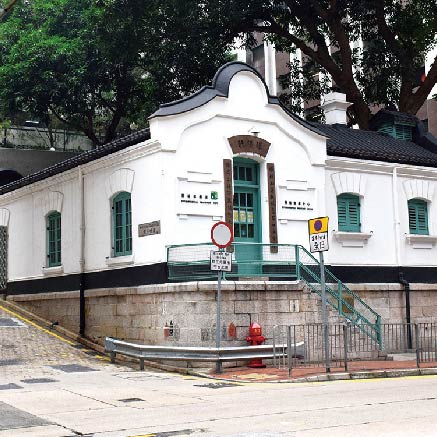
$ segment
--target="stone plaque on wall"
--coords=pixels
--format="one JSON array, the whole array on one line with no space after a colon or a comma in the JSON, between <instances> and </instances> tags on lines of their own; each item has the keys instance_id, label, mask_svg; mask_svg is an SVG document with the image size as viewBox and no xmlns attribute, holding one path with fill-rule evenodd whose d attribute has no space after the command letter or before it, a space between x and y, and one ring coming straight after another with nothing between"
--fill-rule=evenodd
<instances>
[{"instance_id":1,"label":"stone plaque on wall","mask_svg":"<svg viewBox=\"0 0 437 437\"><path fill-rule=\"evenodd\" d=\"M243 152L253 153L257 154L261 156L266 157L269 150L270 144L269 142L261 138L257 137L253 135L237 135L239 136L234 136L228 139L229 143L234 154L245 153Z\"/></svg>"},{"instance_id":2,"label":"stone plaque on wall","mask_svg":"<svg viewBox=\"0 0 437 437\"><path fill-rule=\"evenodd\" d=\"M267 166L268 190L269 219L269 229L270 243L273 244L278 243L277 215L276 210L276 198L275 175L275 169L273 163L268 163ZM271 246L271 253L278 253L278 246Z\"/></svg>"},{"instance_id":3,"label":"stone plaque on wall","mask_svg":"<svg viewBox=\"0 0 437 437\"><path fill-rule=\"evenodd\" d=\"M138 225L138 236L141 237L152 235L160 234L161 232L160 221L158 220L159 221L155 221Z\"/></svg>"}]
</instances>

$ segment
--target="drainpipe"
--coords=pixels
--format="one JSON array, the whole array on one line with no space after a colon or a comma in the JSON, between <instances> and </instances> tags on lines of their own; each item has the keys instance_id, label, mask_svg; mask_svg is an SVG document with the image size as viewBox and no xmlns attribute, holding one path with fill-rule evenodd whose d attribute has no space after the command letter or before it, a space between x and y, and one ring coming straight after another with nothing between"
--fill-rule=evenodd
<instances>
[{"instance_id":1,"label":"drainpipe","mask_svg":"<svg viewBox=\"0 0 437 437\"><path fill-rule=\"evenodd\" d=\"M85 337L85 328L86 324L85 319L85 277L84 273L85 267L85 221L84 198L84 180L83 176L82 167L79 165L78 170L79 199L80 217L80 253L79 266L80 272L79 279L80 277L79 290L79 330L80 336Z\"/></svg>"},{"instance_id":2,"label":"drainpipe","mask_svg":"<svg viewBox=\"0 0 437 437\"><path fill-rule=\"evenodd\" d=\"M407 341L408 349L412 349L411 323L410 308L410 286L409 282L405 280L404 275L402 271L399 271L399 282L404 286L405 292L406 311L407 333Z\"/></svg>"},{"instance_id":3,"label":"drainpipe","mask_svg":"<svg viewBox=\"0 0 437 437\"><path fill-rule=\"evenodd\" d=\"M395 243L396 257L396 263L399 268L399 283L404 286L405 293L406 311L407 335L407 343L408 349L412 349L411 321L410 310L410 283L404 279L404 274L401 269L402 264L401 245L401 238L399 214L398 187L398 178L397 173L398 167L393 167L393 176L392 181L394 218Z\"/></svg>"},{"instance_id":4,"label":"drainpipe","mask_svg":"<svg viewBox=\"0 0 437 437\"><path fill-rule=\"evenodd\" d=\"M394 227L395 247L396 265L400 267L402 265L402 261L400 243L401 236L400 229L399 209L398 190L398 179L397 172L398 168L394 166L393 170L392 181L392 191L393 205Z\"/></svg>"}]
</instances>

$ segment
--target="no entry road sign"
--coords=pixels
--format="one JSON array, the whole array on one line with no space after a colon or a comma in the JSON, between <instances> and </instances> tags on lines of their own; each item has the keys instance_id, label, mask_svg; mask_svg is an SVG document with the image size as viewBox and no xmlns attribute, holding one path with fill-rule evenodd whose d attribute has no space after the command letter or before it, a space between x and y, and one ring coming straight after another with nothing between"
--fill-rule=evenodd
<instances>
[{"instance_id":1,"label":"no entry road sign","mask_svg":"<svg viewBox=\"0 0 437 437\"><path fill-rule=\"evenodd\" d=\"M213 225L211 232L211 239L214 245L220 248L224 248L228 246L232 243L233 239L233 232L232 228L228 223L224 222L218 222Z\"/></svg>"}]
</instances>

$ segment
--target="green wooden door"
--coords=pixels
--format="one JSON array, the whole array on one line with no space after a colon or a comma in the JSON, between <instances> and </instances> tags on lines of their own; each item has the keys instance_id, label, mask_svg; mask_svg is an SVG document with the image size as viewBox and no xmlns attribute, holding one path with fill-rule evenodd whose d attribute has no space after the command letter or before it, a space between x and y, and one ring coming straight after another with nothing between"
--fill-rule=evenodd
<instances>
[{"instance_id":1,"label":"green wooden door","mask_svg":"<svg viewBox=\"0 0 437 437\"><path fill-rule=\"evenodd\" d=\"M257 163L251 160L238 158L234 160L234 169L233 167L234 181L233 216L234 226L234 241L238 243L259 243L261 238L260 200L259 191L259 168ZM238 266L238 274L248 276L261 273L260 265L261 253L261 247L256 245L236 245L235 254Z\"/></svg>"}]
</instances>

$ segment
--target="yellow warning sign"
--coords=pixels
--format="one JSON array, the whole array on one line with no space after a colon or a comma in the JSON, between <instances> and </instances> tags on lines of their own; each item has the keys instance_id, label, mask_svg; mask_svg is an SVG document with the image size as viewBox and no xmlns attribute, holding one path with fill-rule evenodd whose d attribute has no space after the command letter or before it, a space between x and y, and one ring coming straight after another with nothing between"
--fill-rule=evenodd
<instances>
[{"instance_id":1,"label":"yellow warning sign","mask_svg":"<svg viewBox=\"0 0 437 437\"><path fill-rule=\"evenodd\" d=\"M318 217L320 218L316 218L308 220L309 233L310 235L329 232L328 231L328 222L329 218L327 217Z\"/></svg>"}]
</instances>

